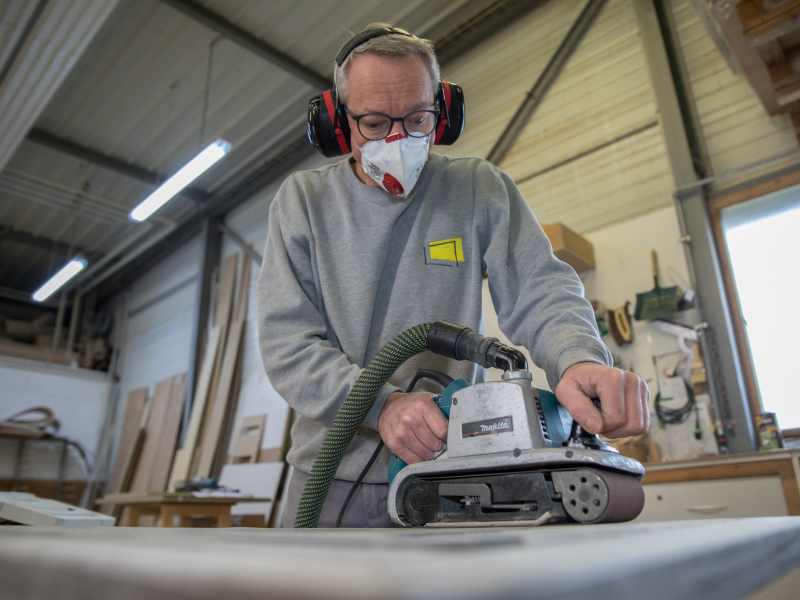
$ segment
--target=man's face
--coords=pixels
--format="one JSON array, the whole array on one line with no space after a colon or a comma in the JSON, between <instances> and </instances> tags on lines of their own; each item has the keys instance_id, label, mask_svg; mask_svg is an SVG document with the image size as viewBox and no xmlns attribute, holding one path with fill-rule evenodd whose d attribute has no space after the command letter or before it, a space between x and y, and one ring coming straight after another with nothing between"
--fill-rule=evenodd
<instances>
[{"instance_id":1,"label":"man's face","mask_svg":"<svg viewBox=\"0 0 800 600\"><path fill-rule=\"evenodd\" d=\"M397 58L388 58L367 54L363 54L355 57L348 75L349 79L349 96L346 107L354 114L379 113L394 117L402 117L415 110L434 109L434 93L429 72L422 57L416 55ZM351 145L354 158L360 165L361 155L360 149L368 140L361 135L354 119L348 116L351 132ZM374 186L379 185L366 175L364 180L359 166L356 173L367 185ZM402 122L394 122L390 135L403 132ZM428 142L433 145L435 135L431 135Z\"/></svg>"}]
</instances>

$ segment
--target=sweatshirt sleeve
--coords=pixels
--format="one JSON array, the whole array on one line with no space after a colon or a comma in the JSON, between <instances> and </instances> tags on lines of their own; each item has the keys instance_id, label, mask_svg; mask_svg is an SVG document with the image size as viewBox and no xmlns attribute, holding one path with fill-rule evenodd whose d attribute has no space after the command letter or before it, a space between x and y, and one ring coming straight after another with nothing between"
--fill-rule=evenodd
<instances>
[{"instance_id":1,"label":"sweatshirt sleeve","mask_svg":"<svg viewBox=\"0 0 800 600\"><path fill-rule=\"evenodd\" d=\"M526 347L530 352L534 363L545 371L549 385L554 391L566 368L580 362L589 361L607 365L613 364L610 352L600 339L591 305L584 297L583 285L572 267L554 257L549 240L513 181L504 173L493 170L498 180L485 206L484 267L488 269L489 288L500 328L512 343Z\"/></svg>"},{"instance_id":2,"label":"sweatshirt sleeve","mask_svg":"<svg viewBox=\"0 0 800 600\"><path fill-rule=\"evenodd\" d=\"M259 344L265 371L272 385L294 410L329 429L337 413L363 369L351 363L345 353L329 341L333 337L325 317L324 306L314 268L314 242L301 199L302 190L290 177L280 189L270 208L268 234L258 284L258 322ZM365 419L363 424L377 431L377 418L386 399L397 388L388 384L381 390L375 403Z\"/></svg>"}]
</instances>

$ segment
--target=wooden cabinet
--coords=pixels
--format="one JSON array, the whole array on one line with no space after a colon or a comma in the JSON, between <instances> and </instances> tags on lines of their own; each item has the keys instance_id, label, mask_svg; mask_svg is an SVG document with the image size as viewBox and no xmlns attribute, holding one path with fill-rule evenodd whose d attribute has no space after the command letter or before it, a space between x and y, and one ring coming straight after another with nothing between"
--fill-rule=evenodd
<instances>
[{"instance_id":1,"label":"wooden cabinet","mask_svg":"<svg viewBox=\"0 0 800 600\"><path fill-rule=\"evenodd\" d=\"M646 500L644 509L637 521L661 521L724 518L735 518L800 515L800 489L797 476L800 469L800 451L775 451L665 464L647 465L643 488Z\"/></svg>"}]
</instances>

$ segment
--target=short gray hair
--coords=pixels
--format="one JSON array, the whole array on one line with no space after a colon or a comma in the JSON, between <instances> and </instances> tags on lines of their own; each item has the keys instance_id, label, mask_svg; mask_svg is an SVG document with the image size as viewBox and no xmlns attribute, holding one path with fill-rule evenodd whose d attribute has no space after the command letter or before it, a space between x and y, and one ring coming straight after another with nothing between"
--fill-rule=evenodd
<instances>
[{"instance_id":1,"label":"short gray hair","mask_svg":"<svg viewBox=\"0 0 800 600\"><path fill-rule=\"evenodd\" d=\"M436 95L440 76L440 70L433 43L428 40L403 35L389 34L372 38L357 46L346 58L340 67L334 62L334 80L340 103L345 104L349 95L349 88L348 75L355 57L361 54L370 54L385 57L400 57L418 55L422 57L430 73L433 94ZM364 31L393 26L389 24L379 22L368 25Z\"/></svg>"}]
</instances>

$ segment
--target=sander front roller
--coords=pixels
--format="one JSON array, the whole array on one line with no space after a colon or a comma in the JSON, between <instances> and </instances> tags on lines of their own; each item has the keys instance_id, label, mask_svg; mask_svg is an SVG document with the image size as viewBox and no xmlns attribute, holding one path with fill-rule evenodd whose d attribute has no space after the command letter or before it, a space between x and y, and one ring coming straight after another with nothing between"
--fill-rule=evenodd
<instances>
[{"instance_id":1,"label":"sander front roller","mask_svg":"<svg viewBox=\"0 0 800 600\"><path fill-rule=\"evenodd\" d=\"M503 368L502 381L473 384L438 374L451 381L434 400L449 421L446 451L432 460L408 465L392 455L389 464L388 512L395 523L405 526L442 527L536 525L564 523L604 523L630 521L639 515L645 503L641 483L645 468L636 460L623 456L594 435L584 432L550 392L533 388L524 355L494 338L483 337L464 327L441 321L411 328L393 340L367 366L334 421L313 468L302 497L294 527L315 527L327 492L345 450L384 383L402 362L426 349L457 360L469 360L488 368Z\"/></svg>"}]
</instances>

